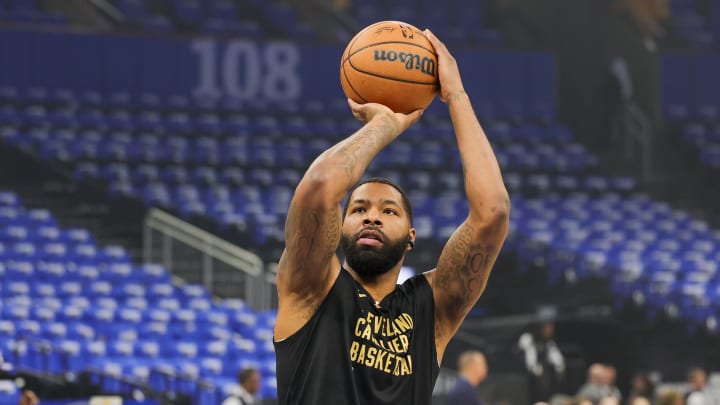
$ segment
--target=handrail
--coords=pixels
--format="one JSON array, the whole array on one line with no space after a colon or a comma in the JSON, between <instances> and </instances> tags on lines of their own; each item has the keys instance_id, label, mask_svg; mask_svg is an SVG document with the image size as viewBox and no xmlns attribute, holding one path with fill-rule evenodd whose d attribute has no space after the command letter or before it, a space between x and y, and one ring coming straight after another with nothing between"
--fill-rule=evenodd
<instances>
[{"instance_id":1,"label":"handrail","mask_svg":"<svg viewBox=\"0 0 720 405\"><path fill-rule=\"evenodd\" d=\"M125 22L126 18L124 14L118 9L113 4L106 0L90 0L90 3L100 10L116 22Z\"/></svg>"},{"instance_id":2,"label":"handrail","mask_svg":"<svg viewBox=\"0 0 720 405\"><path fill-rule=\"evenodd\" d=\"M180 241L225 264L243 271L253 276L259 276L263 273L264 267L262 259L256 255L193 225L179 219L157 208L151 208L145 219L145 228L157 231ZM145 262L150 262L151 252L151 247L147 240L144 244L144 256Z\"/></svg>"}]
</instances>

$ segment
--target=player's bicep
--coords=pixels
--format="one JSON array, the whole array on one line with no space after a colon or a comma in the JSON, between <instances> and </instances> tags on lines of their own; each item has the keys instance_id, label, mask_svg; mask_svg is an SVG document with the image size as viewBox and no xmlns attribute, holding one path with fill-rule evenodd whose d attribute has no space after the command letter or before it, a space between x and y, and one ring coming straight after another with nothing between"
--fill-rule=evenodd
<instances>
[{"instance_id":1,"label":"player's bicep","mask_svg":"<svg viewBox=\"0 0 720 405\"><path fill-rule=\"evenodd\" d=\"M436 338L446 343L457 329L464 318L479 298L486 287L489 276L497 256L506 232L506 228L495 226L480 226L466 221L454 233L443 248L432 282L435 305Z\"/></svg>"},{"instance_id":2,"label":"player's bicep","mask_svg":"<svg viewBox=\"0 0 720 405\"><path fill-rule=\"evenodd\" d=\"M293 201L289 210L285 230L285 249L281 257L278 268L278 288L283 292L301 294L307 292L321 292L328 284L333 264L338 262L334 255L340 239L341 227L341 214L339 205L327 209L302 207L297 202Z\"/></svg>"}]
</instances>

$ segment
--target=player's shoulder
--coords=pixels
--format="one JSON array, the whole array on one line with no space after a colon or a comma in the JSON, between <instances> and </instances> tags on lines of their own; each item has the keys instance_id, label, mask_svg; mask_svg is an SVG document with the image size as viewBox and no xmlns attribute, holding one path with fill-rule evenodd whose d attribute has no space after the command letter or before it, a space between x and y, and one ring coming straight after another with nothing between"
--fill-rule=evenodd
<instances>
[{"instance_id":1,"label":"player's shoulder","mask_svg":"<svg viewBox=\"0 0 720 405\"><path fill-rule=\"evenodd\" d=\"M436 273L436 269L434 267L433 269L426 271L421 274L423 276L430 286L434 285L433 284L434 278Z\"/></svg>"},{"instance_id":2,"label":"player's shoulder","mask_svg":"<svg viewBox=\"0 0 720 405\"><path fill-rule=\"evenodd\" d=\"M432 277L433 277L431 272L425 272L423 273L417 274L407 279L401 284L397 287L401 290L408 293L413 293L421 289L432 289Z\"/></svg>"}]
</instances>

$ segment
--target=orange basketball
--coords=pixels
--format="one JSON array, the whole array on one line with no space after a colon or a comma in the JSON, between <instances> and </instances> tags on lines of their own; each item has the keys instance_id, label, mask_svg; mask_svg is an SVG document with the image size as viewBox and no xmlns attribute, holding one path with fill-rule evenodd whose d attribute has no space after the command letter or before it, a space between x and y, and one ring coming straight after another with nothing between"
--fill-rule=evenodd
<instances>
[{"instance_id":1,"label":"orange basketball","mask_svg":"<svg viewBox=\"0 0 720 405\"><path fill-rule=\"evenodd\" d=\"M345 50L341 62L340 77L343 90L346 96L359 103L374 102L384 104L396 112L406 113L419 109L426 108L437 94L438 86L437 57L434 47L420 30L412 25L397 21L383 21L368 26L361 31L350 41Z\"/></svg>"}]
</instances>

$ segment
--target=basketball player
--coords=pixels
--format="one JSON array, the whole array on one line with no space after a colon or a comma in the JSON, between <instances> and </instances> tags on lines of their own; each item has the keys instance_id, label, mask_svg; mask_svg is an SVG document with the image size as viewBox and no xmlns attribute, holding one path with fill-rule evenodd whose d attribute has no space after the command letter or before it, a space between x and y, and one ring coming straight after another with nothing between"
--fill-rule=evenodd
<instances>
[{"instance_id":1,"label":"basketball player","mask_svg":"<svg viewBox=\"0 0 720 405\"><path fill-rule=\"evenodd\" d=\"M485 288L490 272L507 234L510 204L497 161L466 94L456 62L447 49L431 32L425 31L438 53L440 98L448 105L462 162L470 213L443 248L436 269L411 278L401 285L396 285L405 254L414 248L415 233L410 202L398 186L386 180L372 179L356 185L375 156L421 117L422 110L401 115L380 104L349 102L353 115L365 124L361 129L324 152L313 162L298 185L290 205L285 230L286 246L279 262L277 280L279 306L274 335L277 360L279 404L430 404L432 392L446 346ZM335 254L339 246L343 250L344 264ZM349 192L346 207L340 208L341 202Z\"/></svg>"}]
</instances>

